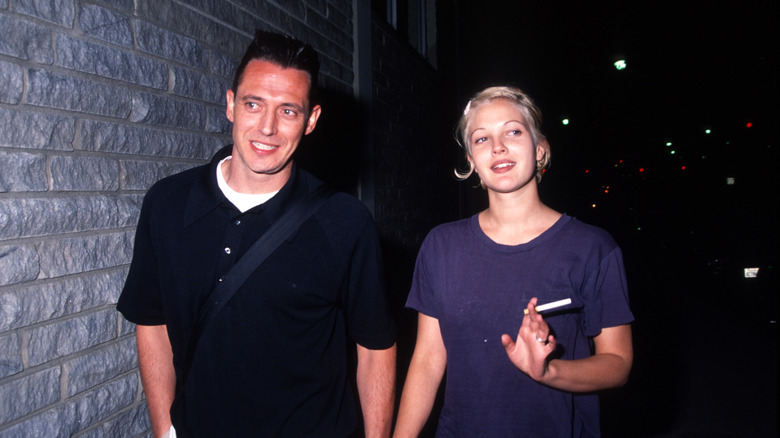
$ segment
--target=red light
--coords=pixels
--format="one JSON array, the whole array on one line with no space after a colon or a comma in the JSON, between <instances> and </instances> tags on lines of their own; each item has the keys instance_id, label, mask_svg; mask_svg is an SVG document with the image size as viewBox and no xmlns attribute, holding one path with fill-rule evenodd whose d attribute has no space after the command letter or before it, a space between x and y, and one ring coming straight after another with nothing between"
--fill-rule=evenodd
<instances>
[{"instance_id":1,"label":"red light","mask_svg":"<svg viewBox=\"0 0 780 438\"><path fill-rule=\"evenodd\" d=\"M609 191L610 190L606 189L605 188L604 193L609 193Z\"/></svg>"},{"instance_id":2,"label":"red light","mask_svg":"<svg viewBox=\"0 0 780 438\"><path fill-rule=\"evenodd\" d=\"M687 167L683 165L682 167L681 165L681 170L685 170L686 168Z\"/></svg>"},{"instance_id":3,"label":"red light","mask_svg":"<svg viewBox=\"0 0 780 438\"><path fill-rule=\"evenodd\" d=\"M586 174L589 173L589 170L586 169L585 172Z\"/></svg>"},{"instance_id":4,"label":"red light","mask_svg":"<svg viewBox=\"0 0 780 438\"><path fill-rule=\"evenodd\" d=\"M639 168L639 172L641 173L644 172L644 168Z\"/></svg>"},{"instance_id":5,"label":"red light","mask_svg":"<svg viewBox=\"0 0 780 438\"><path fill-rule=\"evenodd\" d=\"M751 128L753 126L752 122L747 122L746 125L747 128Z\"/></svg>"}]
</instances>

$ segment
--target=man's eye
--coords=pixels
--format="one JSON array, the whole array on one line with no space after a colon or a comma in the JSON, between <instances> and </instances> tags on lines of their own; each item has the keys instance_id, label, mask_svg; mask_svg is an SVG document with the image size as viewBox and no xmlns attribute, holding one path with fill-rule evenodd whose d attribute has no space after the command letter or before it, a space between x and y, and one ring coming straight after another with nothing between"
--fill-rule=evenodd
<instances>
[{"instance_id":1,"label":"man's eye","mask_svg":"<svg viewBox=\"0 0 780 438\"><path fill-rule=\"evenodd\" d=\"M258 109L259 107L259 105L255 102L247 102L246 105L248 109L253 110Z\"/></svg>"}]
</instances>

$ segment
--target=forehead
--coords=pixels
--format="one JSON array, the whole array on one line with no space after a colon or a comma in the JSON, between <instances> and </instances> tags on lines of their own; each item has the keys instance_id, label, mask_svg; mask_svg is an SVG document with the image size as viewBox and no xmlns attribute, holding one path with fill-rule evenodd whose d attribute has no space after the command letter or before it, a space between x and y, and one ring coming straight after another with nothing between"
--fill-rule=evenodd
<instances>
[{"instance_id":1,"label":"forehead","mask_svg":"<svg viewBox=\"0 0 780 438\"><path fill-rule=\"evenodd\" d=\"M309 75L305 71L293 68L285 68L269 61L255 59L248 63L240 79L236 92L237 96L253 95L265 98L282 98L286 100L292 99L296 103L303 104L308 103L308 96L310 85Z\"/></svg>"},{"instance_id":2,"label":"forehead","mask_svg":"<svg viewBox=\"0 0 780 438\"><path fill-rule=\"evenodd\" d=\"M469 118L469 124L470 129L477 129L486 125L497 123L504 123L512 121L517 121L525 125L526 123L524 113L518 104L508 99L504 98L495 98L479 104L473 109Z\"/></svg>"}]
</instances>

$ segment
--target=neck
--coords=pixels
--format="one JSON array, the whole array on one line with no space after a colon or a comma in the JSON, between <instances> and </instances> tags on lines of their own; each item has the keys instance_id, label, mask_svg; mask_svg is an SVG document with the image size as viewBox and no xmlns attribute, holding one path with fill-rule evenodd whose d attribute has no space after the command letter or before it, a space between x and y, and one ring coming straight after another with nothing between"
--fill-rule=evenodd
<instances>
[{"instance_id":1,"label":"neck","mask_svg":"<svg viewBox=\"0 0 780 438\"><path fill-rule=\"evenodd\" d=\"M489 207L479 215L480 226L485 234L497 243L509 245L516 245L529 242L549 228L560 218L561 214L545 205L539 197L534 184L528 190L518 191L511 193L498 193L489 190Z\"/></svg>"},{"instance_id":2,"label":"neck","mask_svg":"<svg viewBox=\"0 0 780 438\"><path fill-rule=\"evenodd\" d=\"M292 161L278 172L271 174L253 173L247 176L246 172L237 171L233 166L237 166L235 159L230 159L221 164L222 174L226 182L231 189L239 193L246 194L265 194L279 191L284 186L291 176L292 166Z\"/></svg>"}]
</instances>

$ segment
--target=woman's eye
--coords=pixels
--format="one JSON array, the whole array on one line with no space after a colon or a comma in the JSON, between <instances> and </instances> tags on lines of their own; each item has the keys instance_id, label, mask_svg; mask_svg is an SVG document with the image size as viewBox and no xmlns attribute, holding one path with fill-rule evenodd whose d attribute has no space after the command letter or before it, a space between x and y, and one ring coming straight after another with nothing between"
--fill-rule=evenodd
<instances>
[{"instance_id":1,"label":"woman's eye","mask_svg":"<svg viewBox=\"0 0 780 438\"><path fill-rule=\"evenodd\" d=\"M523 134L521 130L511 130L509 133L509 134L515 136Z\"/></svg>"},{"instance_id":2,"label":"woman's eye","mask_svg":"<svg viewBox=\"0 0 780 438\"><path fill-rule=\"evenodd\" d=\"M488 140L487 139L486 137L480 137L473 140L473 143L478 144L483 143Z\"/></svg>"}]
</instances>

